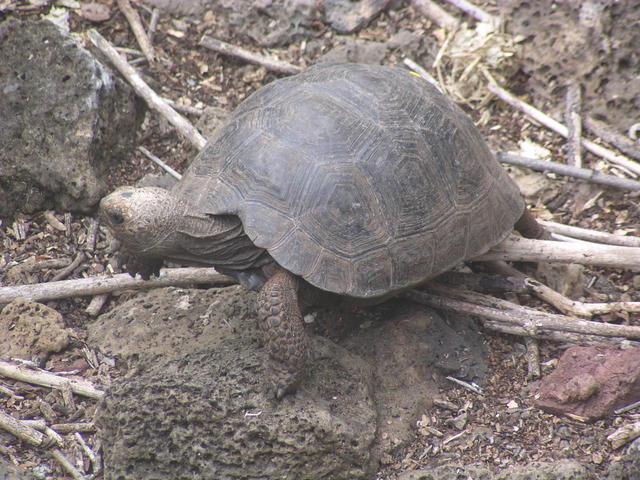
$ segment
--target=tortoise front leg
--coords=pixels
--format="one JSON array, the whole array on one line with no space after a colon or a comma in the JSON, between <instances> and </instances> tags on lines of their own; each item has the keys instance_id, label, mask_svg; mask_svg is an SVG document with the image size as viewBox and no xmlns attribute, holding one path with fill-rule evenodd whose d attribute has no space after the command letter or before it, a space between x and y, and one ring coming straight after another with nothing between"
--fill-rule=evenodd
<instances>
[{"instance_id":1,"label":"tortoise front leg","mask_svg":"<svg viewBox=\"0 0 640 480\"><path fill-rule=\"evenodd\" d=\"M258 295L258 306L259 324L265 339L265 346L270 356L269 373L275 389L275 397L280 400L285 394L295 392L304 376L308 352L308 339L304 329L303 320L298 300L298 279L292 274L284 270L280 270L263 285Z\"/></svg>"}]
</instances>

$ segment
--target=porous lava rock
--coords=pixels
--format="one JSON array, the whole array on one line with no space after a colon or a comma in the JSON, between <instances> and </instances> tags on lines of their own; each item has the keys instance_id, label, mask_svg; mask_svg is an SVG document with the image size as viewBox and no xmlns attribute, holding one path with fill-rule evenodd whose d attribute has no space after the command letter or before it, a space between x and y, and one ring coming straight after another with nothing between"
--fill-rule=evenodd
<instances>
[{"instance_id":1,"label":"porous lava rock","mask_svg":"<svg viewBox=\"0 0 640 480\"><path fill-rule=\"evenodd\" d=\"M17 299L3 307L0 313L0 358L7 359L14 357L25 359L37 359L41 364L52 354L60 351L67 347L71 339L71 331L64 326L64 322L61 314L45 305L26 299Z\"/></svg>"},{"instance_id":2,"label":"porous lava rock","mask_svg":"<svg viewBox=\"0 0 640 480\"><path fill-rule=\"evenodd\" d=\"M428 308L401 299L379 306L354 311L316 310L312 329L328 333L334 341L313 335L309 371L298 392L276 403L268 391L267 358L256 327L255 294L235 286L203 290L168 288L142 292L96 319L88 328L88 344L126 363L132 372L112 385L99 409L99 433L104 447L106 479L151 478L243 478L294 478L335 479L370 478L380 461L414 440L416 420L427 411L439 389L434 378L441 372L481 383L487 366L478 332L471 321L445 319Z\"/></svg>"},{"instance_id":3,"label":"porous lava rock","mask_svg":"<svg viewBox=\"0 0 640 480\"><path fill-rule=\"evenodd\" d=\"M500 0L498 4L503 18L507 19L507 31L513 35L519 35L525 38L517 55L523 70L528 75L527 86L533 98L546 100L549 106L563 108L564 102L558 102L559 98L563 99L567 84L571 81L577 81L583 88L583 112L606 123L620 133L626 133L630 126L637 122L637 113L640 109L640 56L637 51L640 40L640 29L628 27L640 23L640 9L637 2L619 2L611 0L596 0L559 2L552 0Z\"/></svg>"},{"instance_id":4,"label":"porous lava rock","mask_svg":"<svg viewBox=\"0 0 640 480\"><path fill-rule=\"evenodd\" d=\"M295 395L276 402L265 388L267 355L250 336L241 334L229 337L214 350L200 351L156 366L141 376L118 382L110 388L98 414L97 423L102 441L105 461L105 480L150 478L171 480L216 479L248 479L271 478L357 479L369 476L377 465L371 453L376 431L376 414L370 397L371 373L365 363L329 341L316 337L312 346L320 357L313 362L310 374L313 379Z\"/></svg>"},{"instance_id":5,"label":"porous lava rock","mask_svg":"<svg viewBox=\"0 0 640 480\"><path fill-rule=\"evenodd\" d=\"M0 25L0 146L0 218L52 208L67 211L89 211L106 192L105 173L131 151L142 114L141 105L128 85L111 75L106 68L75 40L49 21L18 20L11 18Z\"/></svg>"}]
</instances>

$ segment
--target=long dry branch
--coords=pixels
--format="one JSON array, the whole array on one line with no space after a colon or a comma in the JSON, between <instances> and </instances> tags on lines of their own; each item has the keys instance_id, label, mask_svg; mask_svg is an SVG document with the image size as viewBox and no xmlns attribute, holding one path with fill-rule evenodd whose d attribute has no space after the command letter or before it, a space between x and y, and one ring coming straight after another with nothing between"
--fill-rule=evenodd
<instances>
[{"instance_id":1,"label":"long dry branch","mask_svg":"<svg viewBox=\"0 0 640 480\"><path fill-rule=\"evenodd\" d=\"M573 263L634 270L640 270L640 248L580 242L575 243L528 239L514 236L510 236L502 242L494 247L488 252L472 259L472 261L492 261L496 260L515 261Z\"/></svg>"},{"instance_id":2,"label":"long dry branch","mask_svg":"<svg viewBox=\"0 0 640 480\"><path fill-rule=\"evenodd\" d=\"M640 237L634 236L629 236L617 235L605 232L601 232L594 230L562 224L554 222L537 220L537 221L551 232L586 241L612 245L626 246L631 247L640 247Z\"/></svg>"},{"instance_id":3,"label":"long dry branch","mask_svg":"<svg viewBox=\"0 0 640 480\"><path fill-rule=\"evenodd\" d=\"M181 286L199 284L229 285L235 282L232 278L222 275L212 268L189 268L161 269L160 276L145 280L134 278L127 274L119 274L111 276L103 276L35 284L0 287L0 304L8 303L19 298L26 298L36 301L45 301L76 296L94 295L129 289L141 289L171 286Z\"/></svg>"},{"instance_id":4,"label":"long dry branch","mask_svg":"<svg viewBox=\"0 0 640 480\"><path fill-rule=\"evenodd\" d=\"M203 148L207 141L190 122L177 112L170 106L145 83L140 76L114 48L107 40L95 30L91 29L87 33L90 40L112 63L133 87L137 94L141 96L151 108L157 111L161 114L183 135L199 150Z\"/></svg>"},{"instance_id":5,"label":"long dry branch","mask_svg":"<svg viewBox=\"0 0 640 480\"><path fill-rule=\"evenodd\" d=\"M44 301L75 296L94 295L129 289L142 289L168 286L202 284L229 285L236 282L231 278L220 274L213 268L192 268L182 268L162 269L160 276L147 281L124 274L27 285L0 287L0 304L8 303L18 298L27 298L37 301ZM636 270L640 270L640 248L583 243L570 243L528 239L512 236L496 246L487 253L473 259L473 261L492 261L496 260L517 261L575 263Z\"/></svg>"},{"instance_id":6,"label":"long dry branch","mask_svg":"<svg viewBox=\"0 0 640 480\"><path fill-rule=\"evenodd\" d=\"M542 332L548 331L563 332L584 335L595 335L609 337L640 339L640 327L604 323L580 319L564 315L541 312L534 309L518 305L504 300L474 292L465 292L448 289L445 296L414 290L409 291L404 295L414 300L434 307L477 315L493 321L520 328L527 332L527 336L537 336ZM452 298L450 296L457 296L463 299Z\"/></svg>"},{"instance_id":7,"label":"long dry branch","mask_svg":"<svg viewBox=\"0 0 640 480\"><path fill-rule=\"evenodd\" d=\"M504 152L496 152L496 156L500 162L530 168L537 171L548 171L562 175L576 178L587 181L612 187L634 191L640 191L640 182L633 180L614 176L602 173L595 170L563 164L556 162L541 160Z\"/></svg>"}]
</instances>

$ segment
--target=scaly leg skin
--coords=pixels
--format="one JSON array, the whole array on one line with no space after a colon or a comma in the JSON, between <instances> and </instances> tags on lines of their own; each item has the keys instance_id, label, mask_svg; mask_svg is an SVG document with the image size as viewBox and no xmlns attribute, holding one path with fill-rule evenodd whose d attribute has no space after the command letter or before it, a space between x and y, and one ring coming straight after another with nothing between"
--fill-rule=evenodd
<instances>
[{"instance_id":1,"label":"scaly leg skin","mask_svg":"<svg viewBox=\"0 0 640 480\"><path fill-rule=\"evenodd\" d=\"M288 393L294 393L304 376L308 352L308 340L304 327L303 320L298 301L298 280L292 273L280 270L263 285L258 295L258 306L259 324L265 339L265 345L270 357L269 372L275 391L275 396L278 400Z\"/></svg>"}]
</instances>

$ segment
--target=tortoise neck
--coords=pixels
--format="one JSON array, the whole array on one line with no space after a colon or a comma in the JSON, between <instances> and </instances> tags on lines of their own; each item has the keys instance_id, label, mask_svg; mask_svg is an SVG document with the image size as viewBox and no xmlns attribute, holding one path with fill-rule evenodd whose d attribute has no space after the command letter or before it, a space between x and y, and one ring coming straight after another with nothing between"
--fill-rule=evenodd
<instances>
[{"instance_id":1,"label":"tortoise neck","mask_svg":"<svg viewBox=\"0 0 640 480\"><path fill-rule=\"evenodd\" d=\"M240 218L234 215L208 215L187 210L181 217L182 220L173 234L174 239L170 242L173 246L172 251L167 256L175 261L197 265L208 265L225 269L244 270L260 266L272 261L266 250L255 246L245 233Z\"/></svg>"}]
</instances>

